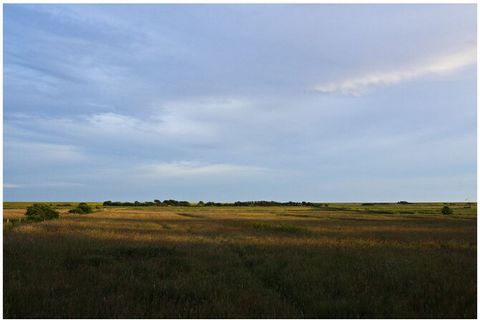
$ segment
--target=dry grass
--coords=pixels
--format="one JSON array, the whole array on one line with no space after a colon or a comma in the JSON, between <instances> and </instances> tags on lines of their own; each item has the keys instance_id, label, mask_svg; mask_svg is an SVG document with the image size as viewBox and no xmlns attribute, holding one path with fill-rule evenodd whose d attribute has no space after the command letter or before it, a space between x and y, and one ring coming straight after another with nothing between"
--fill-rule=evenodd
<instances>
[{"instance_id":1,"label":"dry grass","mask_svg":"<svg viewBox=\"0 0 480 320\"><path fill-rule=\"evenodd\" d=\"M89 215L62 215L60 220L20 225L4 231L4 317L9 318L207 318L215 317L232 318L302 318L375 317L390 318L476 318L476 207L448 217L436 214L438 206L427 215L427 206L414 209L426 214L396 214L364 212L338 205L336 211L320 210L304 207L172 207L112 208ZM18 217L21 209L6 209L3 217Z\"/></svg>"}]
</instances>

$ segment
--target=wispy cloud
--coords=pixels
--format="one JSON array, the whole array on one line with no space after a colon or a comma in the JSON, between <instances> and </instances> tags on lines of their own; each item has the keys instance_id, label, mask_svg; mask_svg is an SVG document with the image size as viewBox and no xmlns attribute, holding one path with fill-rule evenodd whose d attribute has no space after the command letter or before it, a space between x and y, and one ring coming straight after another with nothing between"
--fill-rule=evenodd
<instances>
[{"instance_id":1,"label":"wispy cloud","mask_svg":"<svg viewBox=\"0 0 480 320\"><path fill-rule=\"evenodd\" d=\"M189 177L212 176L223 176L242 175L240 176L263 174L269 172L269 169L255 166L248 166L220 163L212 164L208 164L191 161L181 161L177 162L171 162L159 163L142 166L140 170L143 173L155 178L160 177Z\"/></svg>"},{"instance_id":2,"label":"wispy cloud","mask_svg":"<svg viewBox=\"0 0 480 320\"><path fill-rule=\"evenodd\" d=\"M443 55L433 58L426 62L418 62L409 66L405 66L400 68L393 68L389 70L381 71L377 71L344 79L344 80L316 85L313 90L323 93L337 93L349 95L358 95L366 92L369 88L379 86L396 84L397 83L410 80L424 76L442 74L454 71L463 67L476 63L476 48L471 46L452 54Z\"/></svg>"},{"instance_id":3,"label":"wispy cloud","mask_svg":"<svg viewBox=\"0 0 480 320\"><path fill-rule=\"evenodd\" d=\"M3 187L8 189L17 188L21 187L21 185L8 183L4 183L3 186Z\"/></svg>"},{"instance_id":4,"label":"wispy cloud","mask_svg":"<svg viewBox=\"0 0 480 320\"><path fill-rule=\"evenodd\" d=\"M10 132L14 132L33 130L47 132L57 137L67 137L76 141L81 140L87 143L83 145L96 145L101 144L110 146L120 144L124 148L126 143L141 145L158 146L167 144L174 145L217 144L222 142L228 136L232 139L236 135L232 127L241 125L245 126L246 120L253 111L252 104L239 98L215 97L203 97L195 100L176 100L161 104L155 104L151 106L152 112L146 113L139 117L138 114L126 114L115 112L100 112L75 116L59 116L55 117L42 115L18 114L11 115L6 124ZM31 139L38 138L38 134L34 134L27 137ZM261 116L261 110L256 110L257 119Z\"/></svg>"},{"instance_id":5,"label":"wispy cloud","mask_svg":"<svg viewBox=\"0 0 480 320\"><path fill-rule=\"evenodd\" d=\"M72 182L52 181L53 182L38 183L16 184L8 183L4 183L3 187L7 189L18 188L26 188L47 187L80 187L85 186L85 184Z\"/></svg>"}]
</instances>

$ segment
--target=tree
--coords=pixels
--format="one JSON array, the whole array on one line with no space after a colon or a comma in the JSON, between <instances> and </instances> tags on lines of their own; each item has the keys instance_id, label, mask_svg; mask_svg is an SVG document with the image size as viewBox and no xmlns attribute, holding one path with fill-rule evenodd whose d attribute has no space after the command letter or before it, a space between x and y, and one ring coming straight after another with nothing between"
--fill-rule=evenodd
<instances>
[{"instance_id":1,"label":"tree","mask_svg":"<svg viewBox=\"0 0 480 320\"><path fill-rule=\"evenodd\" d=\"M449 215L453 213L453 210L447 206L444 206L442 209L442 214L447 215Z\"/></svg>"},{"instance_id":2,"label":"tree","mask_svg":"<svg viewBox=\"0 0 480 320\"><path fill-rule=\"evenodd\" d=\"M32 206L28 207L26 212L25 215L27 216L27 220L38 221L42 221L46 220L55 219L59 217L59 213L54 209L50 206L45 204L33 204Z\"/></svg>"},{"instance_id":3,"label":"tree","mask_svg":"<svg viewBox=\"0 0 480 320\"><path fill-rule=\"evenodd\" d=\"M74 208L70 210L69 209L69 213L85 214L92 213L93 211L92 207L90 206L86 203L82 202L77 205L78 206Z\"/></svg>"}]
</instances>

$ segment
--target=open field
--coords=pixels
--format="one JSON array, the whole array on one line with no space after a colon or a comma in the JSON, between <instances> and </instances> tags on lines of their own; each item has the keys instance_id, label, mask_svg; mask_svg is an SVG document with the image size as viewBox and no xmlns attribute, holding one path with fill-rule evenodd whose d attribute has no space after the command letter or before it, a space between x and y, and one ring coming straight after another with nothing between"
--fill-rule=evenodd
<instances>
[{"instance_id":1,"label":"open field","mask_svg":"<svg viewBox=\"0 0 480 320\"><path fill-rule=\"evenodd\" d=\"M476 318L476 204L448 204L454 215L441 215L442 204L330 204L326 207L100 207L95 213L87 215L68 215L68 206L55 203L61 214L61 219L37 223L27 223L4 229L4 318L13 318L299 318ZM4 203L4 221L22 218L28 203Z\"/></svg>"}]
</instances>

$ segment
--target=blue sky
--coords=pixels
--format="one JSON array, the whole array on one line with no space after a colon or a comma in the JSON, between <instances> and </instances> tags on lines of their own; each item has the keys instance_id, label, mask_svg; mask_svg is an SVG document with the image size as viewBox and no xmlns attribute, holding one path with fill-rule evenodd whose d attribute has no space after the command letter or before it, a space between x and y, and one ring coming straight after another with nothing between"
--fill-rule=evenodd
<instances>
[{"instance_id":1,"label":"blue sky","mask_svg":"<svg viewBox=\"0 0 480 320\"><path fill-rule=\"evenodd\" d=\"M176 199L194 201L274 200L281 201L451 201L476 200L476 5L54 5L8 5L4 6L4 200L9 201L79 201Z\"/></svg>"}]
</instances>

